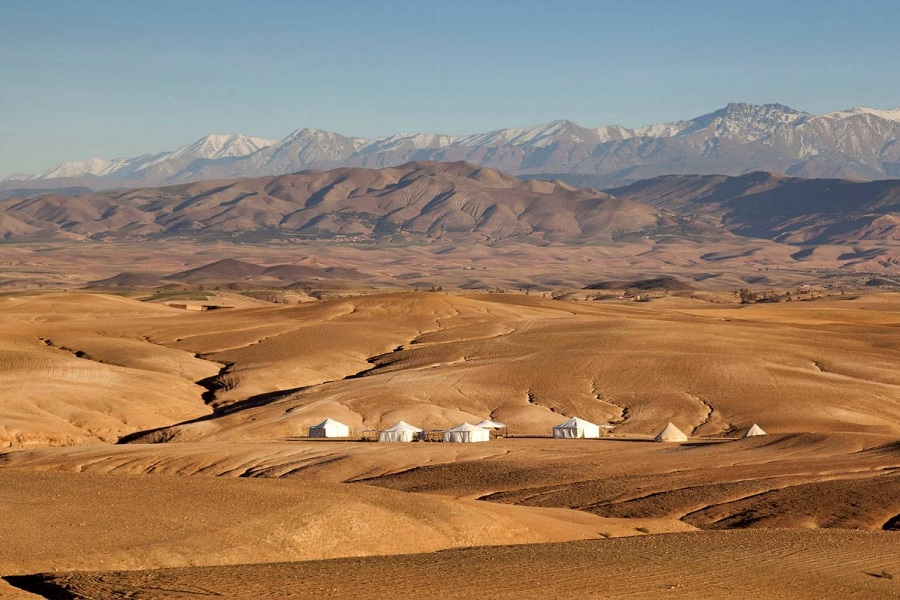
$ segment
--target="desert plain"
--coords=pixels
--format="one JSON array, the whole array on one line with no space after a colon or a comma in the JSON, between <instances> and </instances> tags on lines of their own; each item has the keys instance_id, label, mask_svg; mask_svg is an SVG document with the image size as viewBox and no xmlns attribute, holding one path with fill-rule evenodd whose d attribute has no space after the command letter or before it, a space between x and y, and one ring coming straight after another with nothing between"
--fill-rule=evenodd
<instances>
[{"instance_id":1,"label":"desert plain","mask_svg":"<svg viewBox=\"0 0 900 600\"><path fill-rule=\"evenodd\" d=\"M184 310L186 292L62 289L9 290L0 297L0 540L0 593L10 598L380 597L434 594L450 597L526 598L551 596L707 598L737 593L782 598L892 598L900 588L900 294L874 291L807 294L792 302L741 304L733 292L664 292L637 303L634 298L511 292L344 290L277 304L241 290L206 290L206 303L230 307L206 311ZM426 442L391 444L360 440L402 419L432 431L486 418L506 423L506 435L478 445ZM575 415L612 428L602 439L550 439L550 428ZM309 440L308 427L328 417L351 426L350 439ZM653 437L669 420L691 437L687 443L653 443ZM754 422L769 435L741 439Z\"/></svg>"}]
</instances>

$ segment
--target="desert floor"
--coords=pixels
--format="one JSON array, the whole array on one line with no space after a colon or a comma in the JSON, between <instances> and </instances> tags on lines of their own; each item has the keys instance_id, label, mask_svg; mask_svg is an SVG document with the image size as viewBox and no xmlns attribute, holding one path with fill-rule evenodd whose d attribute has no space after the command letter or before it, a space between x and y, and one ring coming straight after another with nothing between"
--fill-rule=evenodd
<instances>
[{"instance_id":1,"label":"desert floor","mask_svg":"<svg viewBox=\"0 0 900 600\"><path fill-rule=\"evenodd\" d=\"M251 301L226 311L194 312L109 294L20 292L0 296L0 596L93 598L232 597L382 597L433 592L450 597L540 597L553 596L706 598L735 592L783 598L893 598L900 592L900 294L877 294L744 306L703 297L662 297L646 303L553 300L524 294L382 293L287 305ZM486 417L508 424L508 436L482 444L382 444L355 440L402 419L431 431ZM600 440L550 440L550 428L573 415L615 428ZM306 429L328 416L352 426L353 441L308 440ZM649 441L670 420L692 438L687 444L662 444ZM739 439L753 422L770 435Z\"/></svg>"}]
</instances>

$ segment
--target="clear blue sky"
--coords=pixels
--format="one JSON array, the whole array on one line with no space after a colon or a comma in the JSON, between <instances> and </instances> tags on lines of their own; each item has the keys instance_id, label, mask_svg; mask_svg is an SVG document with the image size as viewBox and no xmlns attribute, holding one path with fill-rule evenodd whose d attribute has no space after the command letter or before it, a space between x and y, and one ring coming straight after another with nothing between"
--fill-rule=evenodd
<instances>
[{"instance_id":1,"label":"clear blue sky","mask_svg":"<svg viewBox=\"0 0 900 600\"><path fill-rule=\"evenodd\" d=\"M213 0L95 1L8 0L0 8L0 178L14 172L38 172L64 161L97 156L107 158L173 149L209 133L241 133L278 138L300 127L316 127L350 135L375 136L404 131L470 133L511 126L526 126L565 117L589 128L612 124L635 126L698 116L732 101L779 102L814 113L858 106L900 107L900 4L897 0L663 1L548 0L244 1Z\"/></svg>"}]
</instances>

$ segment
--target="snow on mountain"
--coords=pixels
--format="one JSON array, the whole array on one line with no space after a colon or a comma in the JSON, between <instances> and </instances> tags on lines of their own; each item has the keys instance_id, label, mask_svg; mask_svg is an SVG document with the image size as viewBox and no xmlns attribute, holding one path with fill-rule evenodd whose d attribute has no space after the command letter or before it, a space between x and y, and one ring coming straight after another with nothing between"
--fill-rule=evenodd
<instances>
[{"instance_id":1,"label":"snow on mountain","mask_svg":"<svg viewBox=\"0 0 900 600\"><path fill-rule=\"evenodd\" d=\"M457 142L463 145L472 147L485 146L512 145L528 148L543 148L562 140L580 143L599 137L597 131L583 128L568 120L558 120L550 123L528 128L509 128L486 133L459 137Z\"/></svg>"},{"instance_id":2,"label":"snow on mountain","mask_svg":"<svg viewBox=\"0 0 900 600\"><path fill-rule=\"evenodd\" d=\"M843 119L858 115L872 115L884 120L900 122L900 108L890 109L878 109L866 107L857 107L833 112L821 116L826 118Z\"/></svg>"},{"instance_id":3,"label":"snow on mountain","mask_svg":"<svg viewBox=\"0 0 900 600\"><path fill-rule=\"evenodd\" d=\"M771 137L796 124L800 120L810 115L779 104L753 105L740 103L733 103L715 112L696 119L687 127L675 134L681 137L703 132L709 137L732 138L746 142L753 142Z\"/></svg>"},{"instance_id":4,"label":"snow on mountain","mask_svg":"<svg viewBox=\"0 0 900 600\"><path fill-rule=\"evenodd\" d=\"M232 135L209 135L192 144L181 148L170 154L167 158L177 158L181 156L188 156L199 158L212 159L245 156L264 148L277 144L279 140L245 136L240 134Z\"/></svg>"},{"instance_id":5,"label":"snow on mountain","mask_svg":"<svg viewBox=\"0 0 900 600\"><path fill-rule=\"evenodd\" d=\"M82 183L109 187L170 184L205 179L282 174L312 168L327 169L339 166L385 167L415 160L464 160L517 174L542 174L592 176L591 184L615 185L664 174L715 173L736 175L759 169L807 177L846 177L862 179L900 177L900 109L853 108L816 116L779 104L756 105L735 102L719 110L691 119L630 129L618 126L587 129L565 119L531 127L508 128L470 135L403 133L375 139L353 137L311 128L298 129L279 141L242 135L211 135L171 152L110 160L97 158L60 165L38 175L16 176L9 188L27 181L29 186Z\"/></svg>"},{"instance_id":6,"label":"snow on mountain","mask_svg":"<svg viewBox=\"0 0 900 600\"><path fill-rule=\"evenodd\" d=\"M126 166L137 159L133 158L120 158L109 160L98 158L92 158L87 160L64 163L45 172L39 175L31 176L31 180L38 179L48 179L70 177L74 177L82 175L104 176L114 172Z\"/></svg>"}]
</instances>

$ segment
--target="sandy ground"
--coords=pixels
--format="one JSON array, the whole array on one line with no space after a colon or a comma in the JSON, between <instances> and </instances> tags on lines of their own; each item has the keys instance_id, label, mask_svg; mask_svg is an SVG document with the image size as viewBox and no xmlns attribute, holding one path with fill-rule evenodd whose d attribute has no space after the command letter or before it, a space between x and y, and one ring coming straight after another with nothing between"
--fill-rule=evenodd
<instances>
[{"instance_id":1,"label":"sandy ground","mask_svg":"<svg viewBox=\"0 0 900 600\"><path fill-rule=\"evenodd\" d=\"M421 292L350 297L293 306L255 305L200 314L114 296L74 293L0 296L0 379L6 391L0 403L0 576L49 573L50 597L189 597L193 595L382 597L435 588L449 597L532 597L582 592L593 597L700 597L763 590L766 598L897 597L900 506L900 295L876 294L856 298L739 307L686 298L666 298L643 304L567 302L513 294L447 295ZM358 431L404 420L432 429L490 417L506 422L513 437L472 445L429 443L402 445L303 439L308 426L330 415ZM552 426L575 414L616 428L610 440L553 440L545 437ZM669 420L693 437L687 444L654 444L647 440ZM755 421L771 433L742 441L741 432ZM8 582L0 583L0 596L29 597ZM11 580L26 587L38 580Z\"/></svg>"},{"instance_id":2,"label":"sandy ground","mask_svg":"<svg viewBox=\"0 0 900 600\"><path fill-rule=\"evenodd\" d=\"M900 434L900 295L872 295L858 299L726 307L697 300L672 298L640 305L570 302L507 294L460 296L427 293L381 294L291 306L252 307L199 314L118 297L74 294L1 297L0 378L18 392L0 399L0 442L12 447L113 441L132 432L161 429L153 440L273 440L305 435L308 426L331 416L358 430L386 427L401 419L426 428L443 428L490 417L508 424L510 433L543 435L570 415L617 426L617 433L653 435L669 420L693 436L733 435L756 422L772 433L807 431ZM215 386L214 397L204 399L203 379ZM211 416L211 407L238 407Z\"/></svg>"},{"instance_id":3,"label":"sandy ground","mask_svg":"<svg viewBox=\"0 0 900 600\"><path fill-rule=\"evenodd\" d=\"M895 538L887 534L848 532L777 531L692 533L557 544L461 549L428 554L294 563L138 571L62 574L29 581L52 584L51 590L85 598L120 598L125 593L137 598L252 597L295 597L392 598L435 594L450 598L541 598L552 597L696 599L729 596L743 596L792 599L844 598L896 598L900 590L900 578L890 578L900 567Z\"/></svg>"}]
</instances>

